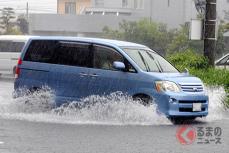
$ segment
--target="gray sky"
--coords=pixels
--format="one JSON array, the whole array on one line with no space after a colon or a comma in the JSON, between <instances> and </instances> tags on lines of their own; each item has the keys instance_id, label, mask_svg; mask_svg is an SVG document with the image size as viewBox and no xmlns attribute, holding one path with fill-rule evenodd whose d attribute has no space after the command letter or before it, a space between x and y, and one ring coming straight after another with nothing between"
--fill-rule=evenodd
<instances>
[{"instance_id":1,"label":"gray sky","mask_svg":"<svg viewBox=\"0 0 229 153\"><path fill-rule=\"evenodd\" d=\"M57 0L0 0L0 8L7 7L11 7L15 9L17 13L24 13L26 10L26 2L30 3L29 4L29 9L30 13L56 13L57 7Z\"/></svg>"}]
</instances>

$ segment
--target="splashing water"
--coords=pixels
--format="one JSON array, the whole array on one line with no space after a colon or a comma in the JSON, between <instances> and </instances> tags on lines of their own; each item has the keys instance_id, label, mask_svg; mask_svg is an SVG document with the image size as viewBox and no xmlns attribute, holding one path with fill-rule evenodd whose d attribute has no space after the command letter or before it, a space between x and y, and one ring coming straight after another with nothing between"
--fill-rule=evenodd
<instances>
[{"instance_id":1,"label":"splashing water","mask_svg":"<svg viewBox=\"0 0 229 153\"><path fill-rule=\"evenodd\" d=\"M165 116L157 114L156 105L151 105L148 107L143 106L143 105L136 101L133 101L132 98L119 92L115 92L108 96L91 96L86 98L79 102L74 102L66 107L61 107L53 111L61 112L61 115L67 116L67 117L71 116L75 116L75 119L82 122L84 121L89 122L93 122L111 124L140 124L149 125L153 124L155 125L160 124L164 124L169 123ZM84 105L86 102L86 106Z\"/></svg>"},{"instance_id":2,"label":"splashing water","mask_svg":"<svg viewBox=\"0 0 229 153\"><path fill-rule=\"evenodd\" d=\"M207 94L209 97L209 114L206 118L205 120L210 121L219 120L223 119L225 115L228 111L226 108L225 100L227 96L227 95L223 87L209 87L207 88L206 89Z\"/></svg>"},{"instance_id":3,"label":"splashing water","mask_svg":"<svg viewBox=\"0 0 229 153\"><path fill-rule=\"evenodd\" d=\"M106 96L91 96L83 99L79 101L73 102L67 105L64 105L58 108L52 109L54 102L55 97L52 91L47 88L45 88L31 94L25 94L25 96L18 98L14 100L12 99L4 104L0 98L0 116L5 118L22 119L33 121L52 122L59 123L82 124L98 124L121 125L135 125L133 124L142 125L150 125L167 124L171 124L166 117L158 114L156 110L156 106L152 104L148 107L143 106L143 105L136 101L133 101L132 98L119 92Z\"/></svg>"},{"instance_id":4,"label":"splashing water","mask_svg":"<svg viewBox=\"0 0 229 153\"><path fill-rule=\"evenodd\" d=\"M157 113L157 106L152 104L148 107L143 106L138 102L132 100L132 98L119 92L117 92L107 96L91 96L78 101L73 102L67 105L64 105L58 108L53 108L54 101L55 97L53 92L49 88L45 88L31 94L27 94L22 97L16 99L12 99L11 95L7 95L9 92L1 92L0 97L0 117L9 119L30 120L28 121L47 122L69 124L96 124L119 125L160 125L171 124L171 122L164 116ZM200 119L208 122L211 121L223 119L225 110L225 107L222 101L226 98L226 93L222 87L210 87L206 89L210 99L209 106L209 116L205 119Z\"/></svg>"}]
</instances>

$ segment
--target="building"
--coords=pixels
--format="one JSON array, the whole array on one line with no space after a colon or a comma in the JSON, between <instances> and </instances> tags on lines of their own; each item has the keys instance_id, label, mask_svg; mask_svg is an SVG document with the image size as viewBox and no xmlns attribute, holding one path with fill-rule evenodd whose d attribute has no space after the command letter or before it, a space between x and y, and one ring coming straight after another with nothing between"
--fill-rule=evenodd
<instances>
[{"instance_id":1,"label":"building","mask_svg":"<svg viewBox=\"0 0 229 153\"><path fill-rule=\"evenodd\" d=\"M165 23L169 28L178 28L182 24L184 24L192 19L197 18L197 12L195 7L194 0L57 0L57 10L58 14L34 14L30 16L30 34L43 35L52 35L87 36L96 36L101 34L103 28L106 26L116 29L119 27L119 23L123 20L132 21L136 21L145 18L147 18L155 22ZM225 11L229 10L229 0L218 0L219 5L217 5L219 19L225 19Z\"/></svg>"},{"instance_id":2,"label":"building","mask_svg":"<svg viewBox=\"0 0 229 153\"><path fill-rule=\"evenodd\" d=\"M57 13L60 14L74 14L78 15L82 14L86 7L87 8L92 6L91 0L57 0Z\"/></svg>"},{"instance_id":3,"label":"building","mask_svg":"<svg viewBox=\"0 0 229 153\"><path fill-rule=\"evenodd\" d=\"M217 15L219 20L226 20L224 21L229 22L229 0L217 0Z\"/></svg>"},{"instance_id":4,"label":"building","mask_svg":"<svg viewBox=\"0 0 229 153\"><path fill-rule=\"evenodd\" d=\"M153 21L160 22L167 24L170 28L175 28L184 23L190 21L191 18L196 18L197 14L193 0L83 0L58 0L58 5L57 12L60 14L64 14L87 15L107 15L124 16L128 17L149 18L153 20Z\"/></svg>"},{"instance_id":5,"label":"building","mask_svg":"<svg viewBox=\"0 0 229 153\"><path fill-rule=\"evenodd\" d=\"M84 36L95 37L100 36L105 26L108 26L114 29L118 29L119 28L119 24L122 20L135 21L139 19L140 18L136 18L132 17L128 19L124 17L118 17L104 16L102 17L97 15L93 16L83 15L71 15L51 14L33 14L30 16L29 33L32 35L41 35L62 36Z\"/></svg>"}]
</instances>

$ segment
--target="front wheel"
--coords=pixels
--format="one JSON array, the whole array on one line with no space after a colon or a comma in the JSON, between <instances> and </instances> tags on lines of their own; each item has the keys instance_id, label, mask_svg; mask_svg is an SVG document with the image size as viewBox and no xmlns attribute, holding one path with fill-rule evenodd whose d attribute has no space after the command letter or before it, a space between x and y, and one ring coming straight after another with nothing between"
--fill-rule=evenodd
<instances>
[{"instance_id":1,"label":"front wheel","mask_svg":"<svg viewBox=\"0 0 229 153\"><path fill-rule=\"evenodd\" d=\"M136 95L138 96L134 96L133 99L134 101L138 101L139 102L145 106L149 106L152 102L152 98L150 96L144 95Z\"/></svg>"}]
</instances>

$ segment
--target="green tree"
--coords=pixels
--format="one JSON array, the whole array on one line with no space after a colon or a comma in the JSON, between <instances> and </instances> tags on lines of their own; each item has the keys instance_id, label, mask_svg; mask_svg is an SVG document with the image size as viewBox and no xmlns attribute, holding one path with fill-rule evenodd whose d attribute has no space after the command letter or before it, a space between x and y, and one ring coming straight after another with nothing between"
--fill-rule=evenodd
<instances>
[{"instance_id":1,"label":"green tree","mask_svg":"<svg viewBox=\"0 0 229 153\"><path fill-rule=\"evenodd\" d=\"M12 28L8 31L9 32L4 34L13 35L22 35L23 34L18 27L14 27Z\"/></svg>"},{"instance_id":2,"label":"green tree","mask_svg":"<svg viewBox=\"0 0 229 153\"><path fill-rule=\"evenodd\" d=\"M175 35L172 40L168 47L168 54L171 54L169 55L179 52L183 52L187 50L187 49L195 51L197 53L202 54L203 52L203 41L194 41L189 39L189 26L185 25L181 25L179 29L176 29L175 34Z\"/></svg>"},{"instance_id":3,"label":"green tree","mask_svg":"<svg viewBox=\"0 0 229 153\"><path fill-rule=\"evenodd\" d=\"M229 23L228 23L226 24L225 25L225 32L229 31Z\"/></svg>"},{"instance_id":4,"label":"green tree","mask_svg":"<svg viewBox=\"0 0 229 153\"><path fill-rule=\"evenodd\" d=\"M223 21L222 20L218 28L218 35L216 43L216 47L215 52L216 58L219 58L223 56L226 51L224 38L223 34L224 36L224 32L226 32L225 25Z\"/></svg>"},{"instance_id":5,"label":"green tree","mask_svg":"<svg viewBox=\"0 0 229 153\"><path fill-rule=\"evenodd\" d=\"M122 21L119 25L119 30L115 30L111 29L108 27L104 27L103 32L103 36L106 38L116 39L129 41L138 43L143 44L153 49L164 56L166 54L166 50L173 36L173 32L172 30L168 30L166 25L158 23L156 23L146 19L143 19L143 20L131 22L132 21Z\"/></svg>"},{"instance_id":6,"label":"green tree","mask_svg":"<svg viewBox=\"0 0 229 153\"><path fill-rule=\"evenodd\" d=\"M17 25L20 30L22 34L28 34L28 30L29 32L28 28L29 29L27 20L26 20L24 16L19 16L17 20Z\"/></svg>"},{"instance_id":7,"label":"green tree","mask_svg":"<svg viewBox=\"0 0 229 153\"><path fill-rule=\"evenodd\" d=\"M7 7L9 8L4 8L0 10L1 14L0 19L0 28L1 28L6 32L3 34L8 34L12 29L14 26L14 22L11 20L15 19L15 13L13 9L14 8Z\"/></svg>"}]
</instances>

